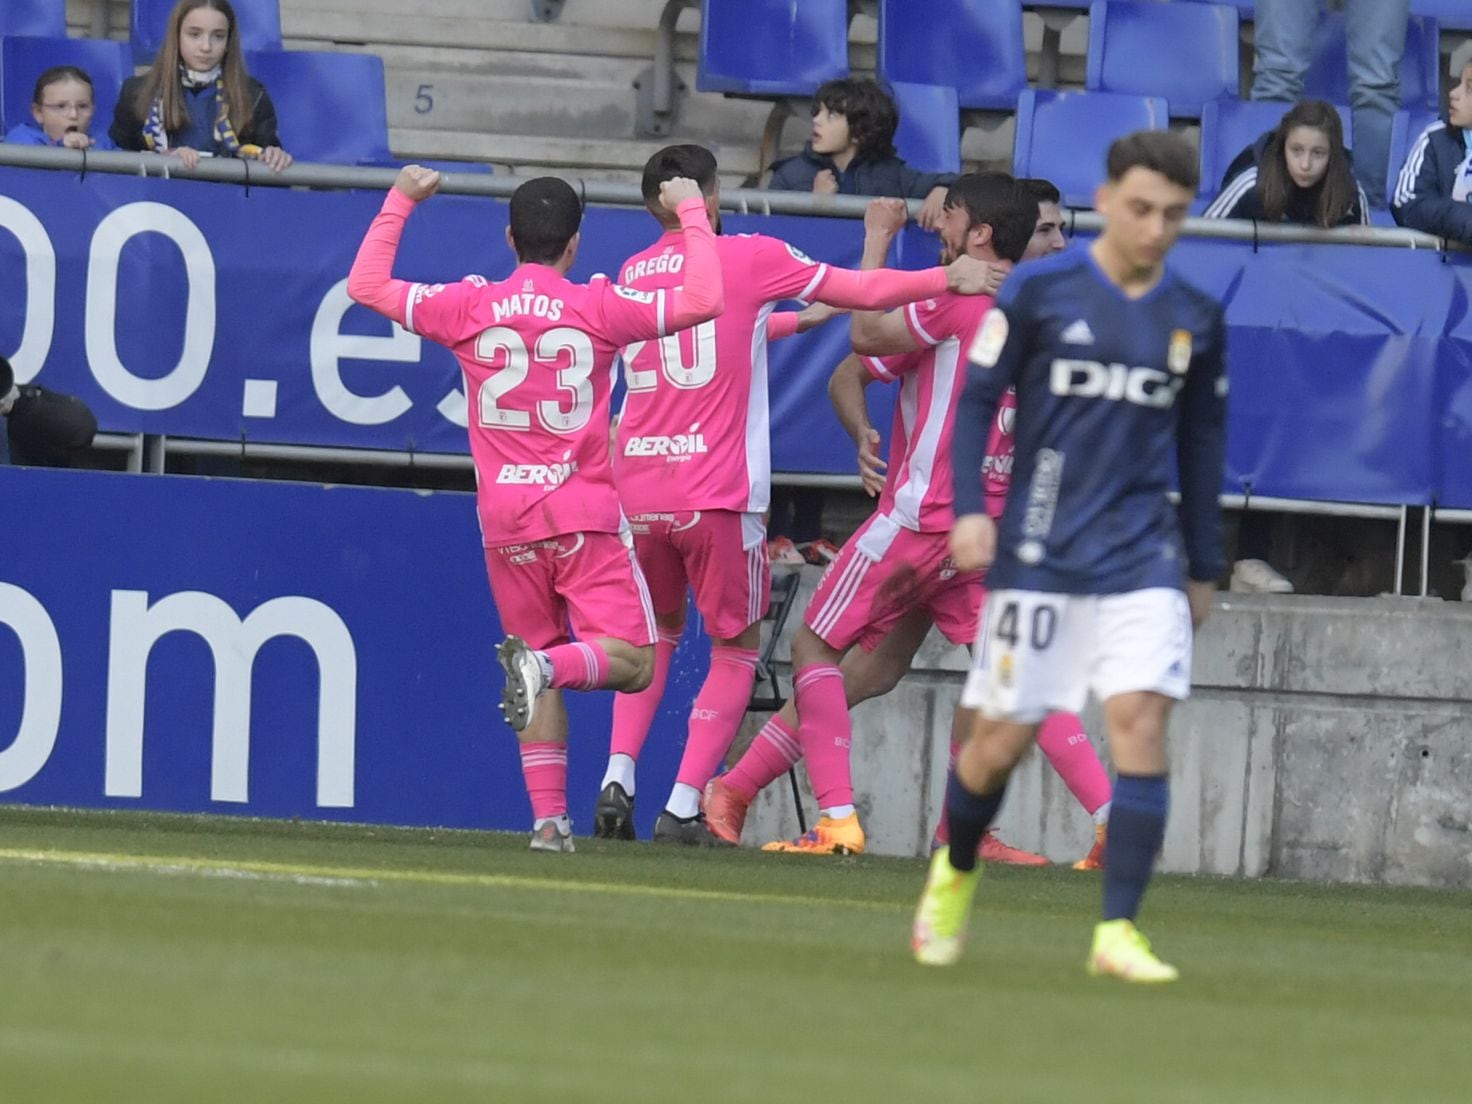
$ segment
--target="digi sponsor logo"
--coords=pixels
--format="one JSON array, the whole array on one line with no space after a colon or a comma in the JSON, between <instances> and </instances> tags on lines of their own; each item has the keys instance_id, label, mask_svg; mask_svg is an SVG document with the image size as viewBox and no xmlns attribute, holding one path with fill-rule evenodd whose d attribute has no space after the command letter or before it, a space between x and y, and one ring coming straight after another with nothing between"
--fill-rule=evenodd
<instances>
[{"instance_id":1,"label":"digi sponsor logo","mask_svg":"<svg viewBox=\"0 0 1472 1104\"><path fill-rule=\"evenodd\" d=\"M625 444L623 453L624 457L664 457L674 460L685 461L696 455L706 454L708 450L704 436L698 432L700 423L695 423L686 433L674 435L652 435L640 437L630 437Z\"/></svg>"},{"instance_id":2,"label":"digi sponsor logo","mask_svg":"<svg viewBox=\"0 0 1472 1104\"><path fill-rule=\"evenodd\" d=\"M1050 391L1057 396L1087 398L1101 398L1112 401L1124 401L1141 406L1159 409L1170 409L1184 382L1183 377L1171 375L1158 369L1140 366L1133 367L1118 363L1105 364L1095 361L1059 357L1052 362L1050 374Z\"/></svg>"}]
</instances>

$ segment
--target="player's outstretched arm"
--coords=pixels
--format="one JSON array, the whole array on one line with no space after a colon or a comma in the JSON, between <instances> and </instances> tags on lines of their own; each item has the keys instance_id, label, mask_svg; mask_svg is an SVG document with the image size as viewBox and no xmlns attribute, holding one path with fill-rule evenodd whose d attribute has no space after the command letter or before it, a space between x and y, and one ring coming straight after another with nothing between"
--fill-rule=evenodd
<instances>
[{"instance_id":1,"label":"player's outstretched arm","mask_svg":"<svg viewBox=\"0 0 1472 1104\"><path fill-rule=\"evenodd\" d=\"M855 351L861 355L884 356L910 351L919 347L900 313L901 307L888 312L876 311L855 312L850 322L850 338ZM909 217L904 201L891 198L876 198L867 205L864 218L865 236L860 266L863 271L876 271L885 266L893 240L903 229Z\"/></svg>"},{"instance_id":2,"label":"player's outstretched arm","mask_svg":"<svg viewBox=\"0 0 1472 1104\"><path fill-rule=\"evenodd\" d=\"M353 300L390 318L401 325L405 325L405 306L411 283L391 278L392 268L407 217L418 203L434 194L439 185L440 173L411 164L401 169L394 187L389 190L379 213L370 225L349 273L347 290Z\"/></svg>"},{"instance_id":3,"label":"player's outstretched arm","mask_svg":"<svg viewBox=\"0 0 1472 1104\"><path fill-rule=\"evenodd\" d=\"M840 362L830 377L828 393L840 422L857 446L858 469L865 492L873 498L884 488L886 462L879 456L880 436L870 423L864 391L874 378L858 355L850 355Z\"/></svg>"},{"instance_id":4,"label":"player's outstretched arm","mask_svg":"<svg viewBox=\"0 0 1472 1104\"><path fill-rule=\"evenodd\" d=\"M689 178L677 177L661 183L660 200L665 209L678 213L685 240L684 284L682 288L670 291L664 332L671 332L689 327L718 316L724 308L724 289L716 241L706 209L705 198L698 184Z\"/></svg>"}]
</instances>

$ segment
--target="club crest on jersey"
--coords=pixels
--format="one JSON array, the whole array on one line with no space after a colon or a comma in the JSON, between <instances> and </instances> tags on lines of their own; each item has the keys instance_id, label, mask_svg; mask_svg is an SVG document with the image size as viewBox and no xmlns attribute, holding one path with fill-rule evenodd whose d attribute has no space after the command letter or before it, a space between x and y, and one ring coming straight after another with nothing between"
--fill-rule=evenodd
<instances>
[{"instance_id":1,"label":"club crest on jersey","mask_svg":"<svg viewBox=\"0 0 1472 1104\"><path fill-rule=\"evenodd\" d=\"M998 664L998 681L1003 688L1010 688L1014 682L1014 662L1012 653L1008 651L1001 655Z\"/></svg>"},{"instance_id":2,"label":"club crest on jersey","mask_svg":"<svg viewBox=\"0 0 1472 1104\"><path fill-rule=\"evenodd\" d=\"M801 250L789 243L784 243L789 253L797 260L804 264L811 265L816 263Z\"/></svg>"},{"instance_id":3,"label":"club crest on jersey","mask_svg":"<svg viewBox=\"0 0 1472 1104\"><path fill-rule=\"evenodd\" d=\"M1168 350L1167 365L1172 374L1179 375L1185 375L1189 368L1192 351L1192 336L1189 331L1182 329L1176 329L1172 333Z\"/></svg>"},{"instance_id":4,"label":"club crest on jersey","mask_svg":"<svg viewBox=\"0 0 1472 1104\"><path fill-rule=\"evenodd\" d=\"M1009 326L1005 315L1000 308L992 307L986 314L972 342L969 352L969 359L974 363L984 368L991 368L997 364L1008 336Z\"/></svg>"}]
</instances>

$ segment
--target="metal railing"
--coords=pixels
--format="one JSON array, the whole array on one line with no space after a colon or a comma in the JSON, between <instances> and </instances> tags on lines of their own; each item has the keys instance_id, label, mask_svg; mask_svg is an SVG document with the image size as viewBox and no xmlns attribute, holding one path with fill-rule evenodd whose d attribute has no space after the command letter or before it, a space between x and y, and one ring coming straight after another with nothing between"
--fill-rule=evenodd
<instances>
[{"instance_id":1,"label":"metal railing","mask_svg":"<svg viewBox=\"0 0 1472 1104\"><path fill-rule=\"evenodd\" d=\"M88 151L0 144L0 165L81 173L104 173L220 182L246 187L372 189L385 190L393 185L398 169L297 162L279 174L246 159L205 158L191 171L170 155L116 151ZM129 471L163 471L169 454L318 463L349 462L377 466L469 471L472 465L468 455L191 439L159 435L99 434L96 447L129 453ZM1190 218L1182 231L1188 237L1238 241L1372 246L1403 249L1464 250L1462 245L1410 229L1355 226L1328 230L1248 221ZM1394 506L1223 495L1222 505L1239 509L1258 508L1302 514L1393 520L1398 523L1394 593L1400 595L1411 506L1422 510L1420 592L1425 597L1429 588L1429 533L1432 520L1472 525L1472 510L1442 510L1416 504ZM862 217L870 197L731 189L722 191L720 207L741 214L783 214L853 219ZM450 172L443 173L439 191L446 194L508 198L528 177ZM642 191L634 184L558 174L581 185L588 202L604 205L645 207ZM862 486L857 476L810 473L774 473L774 484L854 490ZM1101 230L1102 218L1093 211L1069 211L1068 234ZM911 214L919 210L920 200L910 200Z\"/></svg>"}]
</instances>

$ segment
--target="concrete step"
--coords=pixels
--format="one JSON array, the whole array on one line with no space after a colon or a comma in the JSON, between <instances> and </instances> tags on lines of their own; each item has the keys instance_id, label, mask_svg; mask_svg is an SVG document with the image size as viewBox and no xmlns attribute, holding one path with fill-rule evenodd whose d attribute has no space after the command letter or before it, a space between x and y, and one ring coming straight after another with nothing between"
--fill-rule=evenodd
<instances>
[{"instance_id":1,"label":"concrete step","mask_svg":"<svg viewBox=\"0 0 1472 1104\"><path fill-rule=\"evenodd\" d=\"M473 133L415 128L390 128L390 145L396 156L407 159L418 157L473 160L491 164L499 170L516 170L526 167L541 169L582 170L602 178L619 179L610 170L621 171L636 180L648 158L665 144L661 141L592 139ZM756 170L757 148L753 146L723 146L715 150L722 166L722 181L733 186L744 176Z\"/></svg>"}]
</instances>

